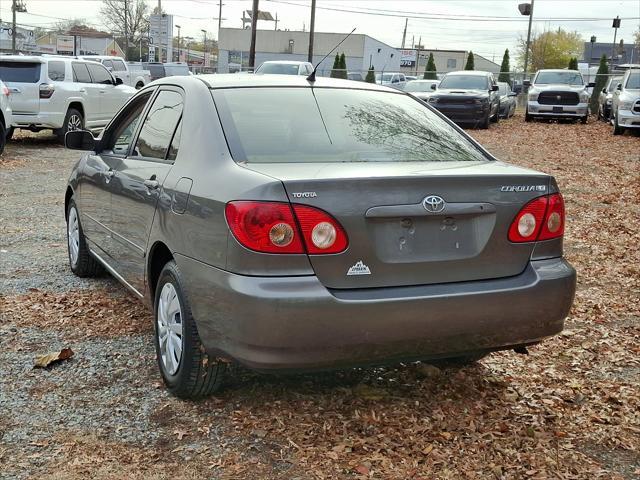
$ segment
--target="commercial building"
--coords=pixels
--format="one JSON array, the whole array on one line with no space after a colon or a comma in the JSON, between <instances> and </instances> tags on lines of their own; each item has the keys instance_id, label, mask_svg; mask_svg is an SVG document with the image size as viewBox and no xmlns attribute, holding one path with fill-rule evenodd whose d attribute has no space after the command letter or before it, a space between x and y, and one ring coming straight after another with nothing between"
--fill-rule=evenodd
<instances>
[{"instance_id":1,"label":"commercial building","mask_svg":"<svg viewBox=\"0 0 640 480\"><path fill-rule=\"evenodd\" d=\"M613 43L599 42L584 42L582 59L579 61L582 63L587 63L591 66L597 66L603 54L610 61L613 52L613 65L630 64L640 64L640 50L635 44L616 44L614 48Z\"/></svg>"},{"instance_id":2,"label":"commercial building","mask_svg":"<svg viewBox=\"0 0 640 480\"><path fill-rule=\"evenodd\" d=\"M335 51L339 54L344 53L348 70L366 72L372 65L376 71L400 71L400 52L396 49L365 34L353 34ZM274 60L308 61L309 33L301 31L279 30L258 30L256 32L256 54L255 67L259 66L263 61ZM232 72L248 68L251 29L221 28L218 41L218 72L223 73ZM346 37L345 33L334 33L316 32L314 36L314 51L313 64L317 63L341 41ZM329 76L335 56L335 52L318 68L318 76Z\"/></svg>"},{"instance_id":3,"label":"commercial building","mask_svg":"<svg viewBox=\"0 0 640 480\"><path fill-rule=\"evenodd\" d=\"M36 44L36 52L43 53L65 55L101 55L124 56L123 50L110 33L99 31L89 27L77 26L63 34L51 33L45 35L37 39Z\"/></svg>"},{"instance_id":4,"label":"commercial building","mask_svg":"<svg viewBox=\"0 0 640 480\"><path fill-rule=\"evenodd\" d=\"M33 51L36 47L35 43L34 30L17 26L15 31L16 45L16 51L28 52ZM9 52L12 50L13 37L14 33L11 23L2 22L0 25L0 51Z\"/></svg>"},{"instance_id":5,"label":"commercial building","mask_svg":"<svg viewBox=\"0 0 640 480\"><path fill-rule=\"evenodd\" d=\"M407 74L416 74L420 75L424 72L430 54L433 54L437 72L440 73L445 73L453 71L463 70L466 64L469 52L465 50L416 49L411 49L407 50L401 50L401 71ZM480 55L474 53L474 69L480 71L488 71L496 74L500 72L500 65Z\"/></svg>"}]
</instances>

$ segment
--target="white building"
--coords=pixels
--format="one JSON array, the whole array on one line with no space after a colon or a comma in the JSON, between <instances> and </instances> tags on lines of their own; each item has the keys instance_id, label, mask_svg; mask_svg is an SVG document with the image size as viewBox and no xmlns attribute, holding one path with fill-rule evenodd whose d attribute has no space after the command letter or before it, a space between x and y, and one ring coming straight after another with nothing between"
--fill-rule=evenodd
<instances>
[{"instance_id":1,"label":"white building","mask_svg":"<svg viewBox=\"0 0 640 480\"><path fill-rule=\"evenodd\" d=\"M463 70L466 64L469 52L465 50L455 50L423 49L419 50L412 49L408 50L403 50L403 55L402 72L409 74L423 74L430 54L433 54L436 67L438 73L445 73L455 71ZM486 58L474 53L474 69L478 71L486 71L498 74L500 70L500 65Z\"/></svg>"},{"instance_id":2,"label":"white building","mask_svg":"<svg viewBox=\"0 0 640 480\"><path fill-rule=\"evenodd\" d=\"M16 29L16 49L19 51L33 51L35 48L35 39L33 30L17 26ZM9 52L12 50L12 41L13 29L11 23L2 22L0 25L0 51Z\"/></svg>"},{"instance_id":3,"label":"white building","mask_svg":"<svg viewBox=\"0 0 640 480\"><path fill-rule=\"evenodd\" d=\"M400 52L396 49L365 34L353 34L328 57L318 69L319 76L329 76L336 53L344 53L348 71L357 71L366 72L372 65L377 72L386 71L400 71ZM309 33L300 31L278 30L262 30L258 29L256 33L256 54L255 67L259 66L263 61L276 60L308 61ZM251 29L222 28L218 40L218 72L223 73L248 68ZM316 32L314 36L314 54L312 63L316 64L340 42L347 35L342 33L334 33Z\"/></svg>"}]
</instances>

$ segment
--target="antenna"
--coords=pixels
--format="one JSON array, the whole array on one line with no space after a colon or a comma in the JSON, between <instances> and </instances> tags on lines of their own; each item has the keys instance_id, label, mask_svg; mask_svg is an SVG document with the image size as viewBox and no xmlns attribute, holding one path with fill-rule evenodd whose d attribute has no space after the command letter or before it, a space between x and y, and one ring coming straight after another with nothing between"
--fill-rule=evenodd
<instances>
[{"instance_id":1,"label":"antenna","mask_svg":"<svg viewBox=\"0 0 640 480\"><path fill-rule=\"evenodd\" d=\"M313 70L311 74L306 79L310 82L315 82L316 80L316 71L319 65L330 55L357 29L355 27L351 32L344 37L333 49L329 52L315 65Z\"/></svg>"}]
</instances>

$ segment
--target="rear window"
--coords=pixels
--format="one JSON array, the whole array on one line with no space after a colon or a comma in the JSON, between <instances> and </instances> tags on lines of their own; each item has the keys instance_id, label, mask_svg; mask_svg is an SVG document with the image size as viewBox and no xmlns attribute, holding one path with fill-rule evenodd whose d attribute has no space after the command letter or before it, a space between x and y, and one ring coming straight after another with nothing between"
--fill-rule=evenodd
<instances>
[{"instance_id":1,"label":"rear window","mask_svg":"<svg viewBox=\"0 0 640 480\"><path fill-rule=\"evenodd\" d=\"M65 63L61 61L48 61L48 77L53 81L65 81Z\"/></svg>"},{"instance_id":2,"label":"rear window","mask_svg":"<svg viewBox=\"0 0 640 480\"><path fill-rule=\"evenodd\" d=\"M124 62L121 60L113 60L113 67L115 71L126 71L127 69Z\"/></svg>"},{"instance_id":3,"label":"rear window","mask_svg":"<svg viewBox=\"0 0 640 480\"><path fill-rule=\"evenodd\" d=\"M275 74L294 75L298 75L298 68L299 68L297 64L285 64L267 63L263 63L256 71L256 73L265 74Z\"/></svg>"},{"instance_id":4,"label":"rear window","mask_svg":"<svg viewBox=\"0 0 640 480\"><path fill-rule=\"evenodd\" d=\"M41 69L41 63L33 62L24 62L0 61L0 79L4 82L31 83L37 83L40 81Z\"/></svg>"},{"instance_id":5,"label":"rear window","mask_svg":"<svg viewBox=\"0 0 640 480\"><path fill-rule=\"evenodd\" d=\"M184 65L174 66L168 65L164 67L166 75L167 76L185 76L189 75L189 71L188 66Z\"/></svg>"},{"instance_id":6,"label":"rear window","mask_svg":"<svg viewBox=\"0 0 640 480\"><path fill-rule=\"evenodd\" d=\"M101 84L112 84L113 82L112 78L108 71L100 64L86 63L92 78L92 83Z\"/></svg>"},{"instance_id":7,"label":"rear window","mask_svg":"<svg viewBox=\"0 0 640 480\"><path fill-rule=\"evenodd\" d=\"M407 95L364 90L321 88L244 88L213 90L213 96L221 115L224 131L234 159L241 162L260 163L367 162L455 161L485 161L489 159L479 149L429 108Z\"/></svg>"}]
</instances>

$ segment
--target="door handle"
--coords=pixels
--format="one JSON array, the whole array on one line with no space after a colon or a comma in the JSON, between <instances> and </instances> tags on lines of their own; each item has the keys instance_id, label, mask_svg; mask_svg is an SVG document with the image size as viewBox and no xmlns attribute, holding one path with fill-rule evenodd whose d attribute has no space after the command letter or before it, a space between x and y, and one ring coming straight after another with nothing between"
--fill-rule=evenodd
<instances>
[{"instance_id":1,"label":"door handle","mask_svg":"<svg viewBox=\"0 0 640 480\"><path fill-rule=\"evenodd\" d=\"M157 180L149 179L148 180L144 180L144 184L148 189L153 190L157 189L159 187L159 183Z\"/></svg>"},{"instance_id":2,"label":"door handle","mask_svg":"<svg viewBox=\"0 0 640 480\"><path fill-rule=\"evenodd\" d=\"M106 93L106 91L104 90L100 90L101 95L102 94Z\"/></svg>"},{"instance_id":3,"label":"door handle","mask_svg":"<svg viewBox=\"0 0 640 480\"><path fill-rule=\"evenodd\" d=\"M78 90L80 91L78 92L82 93L86 93L86 89L82 88Z\"/></svg>"}]
</instances>

